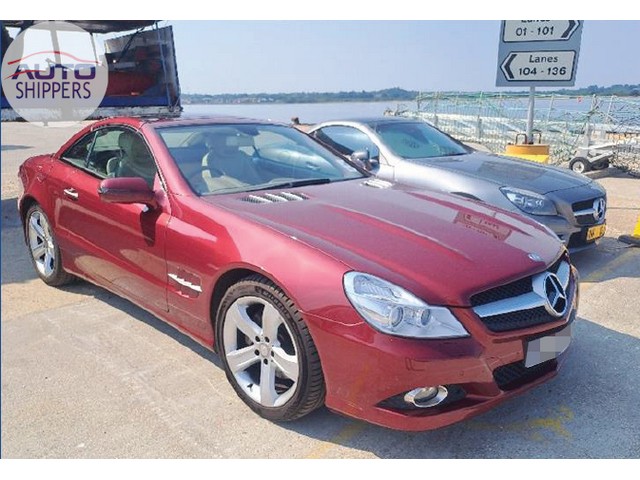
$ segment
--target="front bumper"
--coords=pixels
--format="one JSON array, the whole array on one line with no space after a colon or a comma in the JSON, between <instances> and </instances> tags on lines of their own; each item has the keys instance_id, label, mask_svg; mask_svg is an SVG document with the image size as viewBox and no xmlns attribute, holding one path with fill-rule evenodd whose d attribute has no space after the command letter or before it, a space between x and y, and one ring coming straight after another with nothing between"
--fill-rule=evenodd
<instances>
[{"instance_id":1,"label":"front bumper","mask_svg":"<svg viewBox=\"0 0 640 480\"><path fill-rule=\"evenodd\" d=\"M563 217L559 216L528 216L532 219L548 227L563 243L571 253L572 253L596 246L599 239L587 240L587 233L588 229L597 225L602 225L604 221L583 226L572 224Z\"/></svg>"},{"instance_id":2,"label":"front bumper","mask_svg":"<svg viewBox=\"0 0 640 480\"><path fill-rule=\"evenodd\" d=\"M562 190L546 194L555 204L558 214L553 216L529 215L529 217L545 225L554 232L572 253L578 251L593 247L597 244L598 238L589 239L587 233L590 228L605 224L606 214L606 192L600 187L594 184L590 184ZM597 216L594 212L595 202L599 199L604 199L603 210Z\"/></svg>"},{"instance_id":3,"label":"front bumper","mask_svg":"<svg viewBox=\"0 0 640 480\"><path fill-rule=\"evenodd\" d=\"M395 337L377 332L366 323L350 324L307 314L307 321L321 358L327 388L326 405L329 409L388 428L411 431L429 430L452 424L482 413L505 401L554 377L566 354L528 369L524 368L526 342L562 329L575 319L578 296L576 280L572 284L572 296L571 307L565 316L554 322L520 330L498 333L489 331L469 308L451 308L452 312L465 325L471 336L466 338L446 340L420 340ZM455 399L430 408L398 408L405 392L418 388L443 385L457 394Z\"/></svg>"}]
</instances>

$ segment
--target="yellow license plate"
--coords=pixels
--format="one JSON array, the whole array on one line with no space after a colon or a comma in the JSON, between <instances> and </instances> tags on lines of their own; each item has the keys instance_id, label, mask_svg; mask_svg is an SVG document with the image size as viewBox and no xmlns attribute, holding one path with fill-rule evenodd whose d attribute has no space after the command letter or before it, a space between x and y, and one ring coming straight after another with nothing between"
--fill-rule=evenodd
<instances>
[{"instance_id":1,"label":"yellow license plate","mask_svg":"<svg viewBox=\"0 0 640 480\"><path fill-rule=\"evenodd\" d=\"M591 227L587 230L586 241L589 241L597 239L605 235L606 229L606 224L601 224L603 225L599 225Z\"/></svg>"}]
</instances>

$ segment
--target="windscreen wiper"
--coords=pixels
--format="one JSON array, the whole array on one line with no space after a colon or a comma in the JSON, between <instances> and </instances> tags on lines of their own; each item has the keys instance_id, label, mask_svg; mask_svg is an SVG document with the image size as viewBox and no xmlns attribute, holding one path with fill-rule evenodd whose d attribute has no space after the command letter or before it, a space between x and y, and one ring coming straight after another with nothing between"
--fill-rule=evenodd
<instances>
[{"instance_id":1,"label":"windscreen wiper","mask_svg":"<svg viewBox=\"0 0 640 480\"><path fill-rule=\"evenodd\" d=\"M290 188L311 185L316 185L330 183L333 179L325 178L314 178L310 179L303 179L271 184L265 184L249 187L241 187L243 186L221 188L211 192L202 193L201 195L214 195L228 193L251 192L256 191L285 188Z\"/></svg>"},{"instance_id":2,"label":"windscreen wiper","mask_svg":"<svg viewBox=\"0 0 640 480\"><path fill-rule=\"evenodd\" d=\"M325 184L333 181L329 178L312 178L310 179L305 179L295 180L279 183L265 185L255 190L264 190L286 188L291 188L304 186Z\"/></svg>"},{"instance_id":3,"label":"windscreen wiper","mask_svg":"<svg viewBox=\"0 0 640 480\"><path fill-rule=\"evenodd\" d=\"M471 152L452 152L450 153L446 153L439 156L443 157L458 156L464 155L467 155Z\"/></svg>"}]
</instances>

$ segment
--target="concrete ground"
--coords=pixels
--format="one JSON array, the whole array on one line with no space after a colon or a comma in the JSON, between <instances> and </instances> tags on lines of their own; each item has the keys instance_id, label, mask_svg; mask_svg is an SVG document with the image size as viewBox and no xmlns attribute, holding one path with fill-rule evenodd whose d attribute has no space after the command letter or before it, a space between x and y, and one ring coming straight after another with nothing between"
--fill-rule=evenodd
<instances>
[{"instance_id":1,"label":"concrete ground","mask_svg":"<svg viewBox=\"0 0 640 480\"><path fill-rule=\"evenodd\" d=\"M631 248L617 241L618 234L631 233L640 212L640 181L613 169L595 173L609 197L608 232L597 249L572 256L581 274L582 295L572 348L564 368L554 380L475 419L436 431L419 433L396 432L349 419L322 409L292 424L276 424L257 417L238 399L227 382L217 356L130 303L86 282L59 289L49 287L36 278L24 245L15 206L19 188L15 177L19 163L32 154L53 151L79 127L43 129L26 124L2 124L2 184L1 455L6 458L475 458L640 458L640 409L638 405L640 386L640 248Z\"/></svg>"}]
</instances>

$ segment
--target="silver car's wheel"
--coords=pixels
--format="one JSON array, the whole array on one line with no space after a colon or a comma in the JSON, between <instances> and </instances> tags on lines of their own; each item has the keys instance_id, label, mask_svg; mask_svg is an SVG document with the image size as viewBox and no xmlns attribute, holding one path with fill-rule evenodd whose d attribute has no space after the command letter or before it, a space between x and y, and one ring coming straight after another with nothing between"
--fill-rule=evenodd
<instances>
[{"instance_id":1,"label":"silver car's wheel","mask_svg":"<svg viewBox=\"0 0 640 480\"><path fill-rule=\"evenodd\" d=\"M323 404L324 396L324 382L318 355L306 325L294 305L278 287L262 277L252 276L234 285L227 292L222 301L217 322L217 345L223 361L227 377L238 394L253 410L266 418L274 420L291 420L301 417Z\"/></svg>"},{"instance_id":2,"label":"silver car's wheel","mask_svg":"<svg viewBox=\"0 0 640 480\"><path fill-rule=\"evenodd\" d=\"M38 205L34 205L28 210L25 220L25 234L32 261L39 276L46 283L53 286L58 286L72 281L74 277L64 271L62 267L60 251L58 246L49 221L43 210Z\"/></svg>"}]
</instances>

